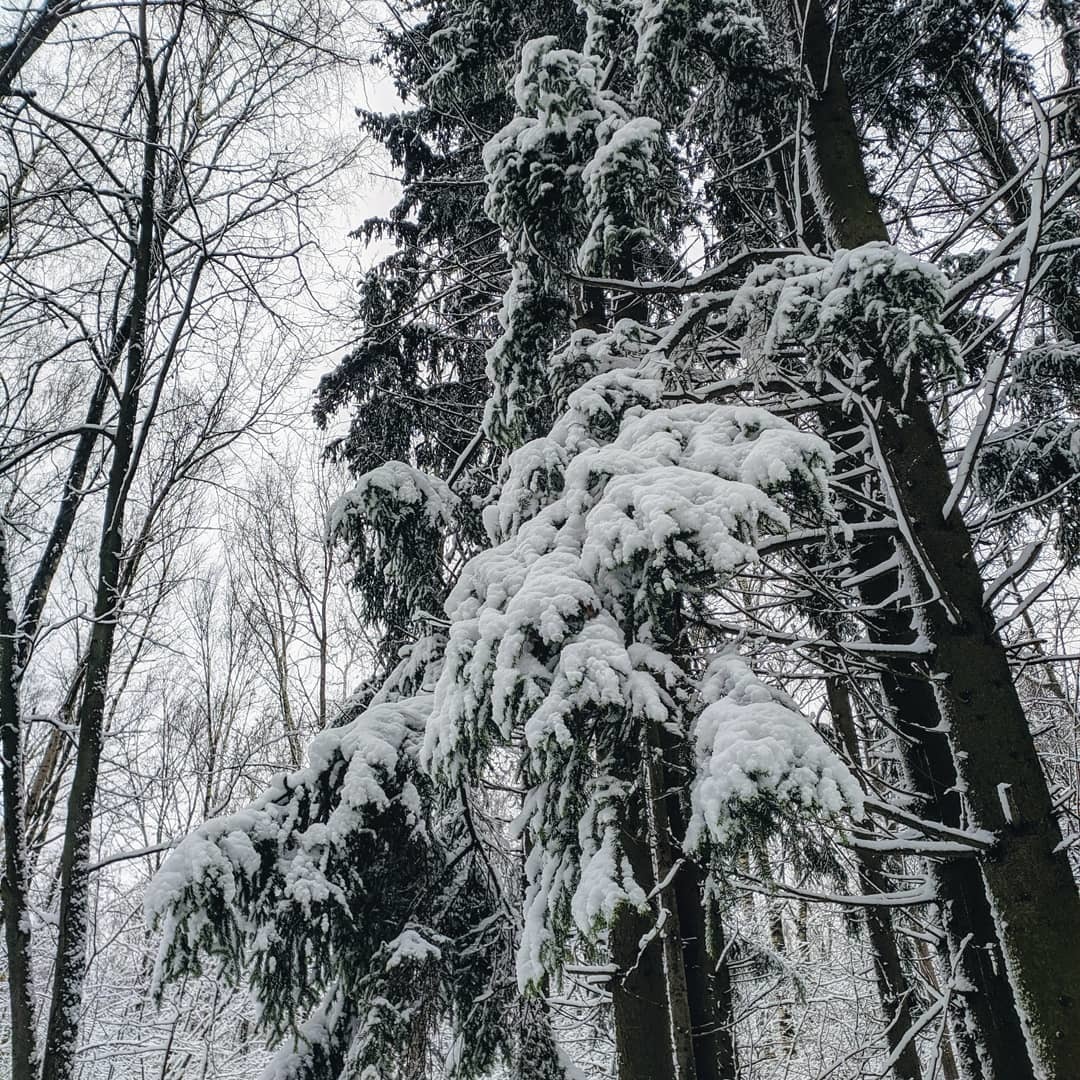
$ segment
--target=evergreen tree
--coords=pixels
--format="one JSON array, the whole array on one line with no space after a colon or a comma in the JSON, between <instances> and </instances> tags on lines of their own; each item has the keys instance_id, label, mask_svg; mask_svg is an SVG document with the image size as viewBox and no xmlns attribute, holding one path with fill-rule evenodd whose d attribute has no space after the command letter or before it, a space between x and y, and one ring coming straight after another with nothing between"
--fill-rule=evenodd
<instances>
[{"instance_id":1,"label":"evergreen tree","mask_svg":"<svg viewBox=\"0 0 1080 1080\"><path fill-rule=\"evenodd\" d=\"M1047 155L1029 194L999 124L990 124L979 71L994 48L1004 86L1030 85L1011 6L859 3L841 27L822 4L631 0L562 10L541 24L538 11L439 4L420 27L386 35L404 87L421 89L424 106L402 118L366 118L403 165L410 187L389 224L401 247L363 282L363 341L320 389L320 416L350 404L354 426L337 449L358 476L331 523L355 557L366 614L387 631L382 671L340 745L399 717L378 766L402 782L327 841L322 833L350 797L353 750L328 772L326 751L236 826L213 823L181 853L151 906L168 927L163 976L181 973L192 949L225 952L234 978L251 968L281 1035L291 1008L318 1009L343 1031L310 1075L339 1074L347 1060L403 1068L384 1035L369 1034L354 1002L392 997L399 952L431 979L394 1023L421 1023L425 1055L443 1033L476 1038L477 1057L452 1060L468 1076L538 1040L545 1069L562 1069L541 1002L572 960L610 961L619 1079L733 1076L734 1046L717 1037L730 1004L717 904L739 852L784 840L816 874L835 874L828 823L863 814L864 794L830 739L875 787L905 785L915 801L868 800L874 813L907 825L900 839L865 821L857 835L861 887L886 890L894 854L930 857L933 892L911 890L911 902L938 899L960 1007L953 1033L959 1064L973 1075L1065 1077L1076 1050L1072 989L1080 975L1080 901L1025 714L978 557L1026 538L1029 518L995 511L1005 500L1056 526L1063 566L1075 560L1071 283L1038 248L1070 229L1067 200L1046 195ZM996 253L952 264L960 280L892 245L867 170L921 135L920 107L942 92L993 176L1006 226ZM306 959L308 924L281 919L293 855L315 841L328 904L371 906L357 854L398 882L393 849L411 842L416 818L425 845L394 899L426 895L385 915L396 936L343 928L332 958L313 945L324 1000L279 996L267 941ZM769 605L809 632L837 727L822 734L731 636L781 632L740 600L768 577ZM921 1076L920 1033L941 1003L915 1018L912 974L892 918L867 919L886 1019L889 1066L904 1080ZM1016 262L1021 305L1037 284L1059 342L1007 340L976 304L982 284ZM477 835L469 804L510 770L521 799L509 840L520 845L528 891L520 908L506 865L508 838ZM892 733L903 773L872 776L836 678L852 664L851 684ZM951 462L930 406L964 394L973 379L983 399L972 422L958 408L946 434L967 445ZM478 974L464 940L505 915L501 960ZM250 923L203 922L235 892ZM352 850L349 828L374 830L375 853ZM680 244L707 260L695 279L675 254ZM888 51L909 34L892 81L881 78ZM872 157L858 117L881 125ZM509 953L515 953L519 996L505 990ZM498 1017L509 1015L527 1036L504 1038ZM480 981L501 987L467 1006Z\"/></svg>"}]
</instances>

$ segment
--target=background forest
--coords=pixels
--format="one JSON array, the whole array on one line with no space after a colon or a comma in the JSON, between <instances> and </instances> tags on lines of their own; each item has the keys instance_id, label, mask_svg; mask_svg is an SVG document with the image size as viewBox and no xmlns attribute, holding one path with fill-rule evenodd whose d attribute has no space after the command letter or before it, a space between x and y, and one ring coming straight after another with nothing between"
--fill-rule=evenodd
<instances>
[{"instance_id":1,"label":"background forest","mask_svg":"<svg viewBox=\"0 0 1080 1080\"><path fill-rule=\"evenodd\" d=\"M1080 450L1080 12L1070 0L433 0L429 3L42 0L5 11L0 53L0 767L3 790L1 1076L21 1080L455 1078L674 1080L1069 1080L1080 1062L1080 737L1076 627Z\"/></svg>"}]
</instances>

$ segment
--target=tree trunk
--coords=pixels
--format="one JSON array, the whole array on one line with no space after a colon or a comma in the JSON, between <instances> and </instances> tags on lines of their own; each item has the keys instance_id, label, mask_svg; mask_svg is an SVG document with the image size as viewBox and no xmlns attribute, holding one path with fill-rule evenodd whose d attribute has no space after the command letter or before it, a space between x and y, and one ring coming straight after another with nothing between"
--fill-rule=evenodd
<instances>
[{"instance_id":1,"label":"tree trunk","mask_svg":"<svg viewBox=\"0 0 1080 1080\"><path fill-rule=\"evenodd\" d=\"M670 964L680 967L680 985L672 988L671 999L675 1010L681 993L684 997L692 1057L692 1069L698 1080L726 1080L734 1075L735 1056L732 1029L732 1001L726 955L710 952L710 924L708 874L704 866L682 852L689 818L689 789L694 770L691 748L686 739L661 726L654 733L653 757L650 762L650 784L658 859L656 869L658 880L671 880L664 901L677 917L678 949L672 951ZM675 654L686 651L680 603L674 603L667 626L668 648ZM722 938L718 912L713 912L716 934Z\"/></svg>"},{"instance_id":2,"label":"tree trunk","mask_svg":"<svg viewBox=\"0 0 1080 1080\"><path fill-rule=\"evenodd\" d=\"M966 1075L979 1080L1034 1080L1034 1072L1001 950L1001 945L983 878L975 859L929 860L928 871L936 887L946 938L946 965L959 976L954 995L965 1017L956 1018L953 1028L957 1051ZM925 680L888 674L882 681L886 700L892 708L905 769L920 800L919 812L925 817L959 829L964 823L958 780L932 688Z\"/></svg>"},{"instance_id":3,"label":"tree trunk","mask_svg":"<svg viewBox=\"0 0 1080 1080\"><path fill-rule=\"evenodd\" d=\"M661 748L649 745L652 755L645 763L649 791L651 844L656 882L668 883L660 890L659 900L664 912L662 936L667 993L671 1022L671 1036L675 1062L675 1073L679 1080L697 1080L696 1058L702 1051L693 1038L695 1025L684 959L685 945L680 917L682 910L676 879L684 875L685 862L680 863L681 845L673 834L668 812L668 776L663 764Z\"/></svg>"},{"instance_id":4,"label":"tree trunk","mask_svg":"<svg viewBox=\"0 0 1080 1080\"><path fill-rule=\"evenodd\" d=\"M1002 1077L1031 1080L1034 1076L981 874L971 859L951 861L930 860L927 869L937 889L945 932L946 967L959 975L959 986L952 991L952 1031L956 1050L970 1079ZM926 680L886 670L880 684L893 724L905 736L898 741L910 788L919 799L921 815L958 829L963 826L956 774L933 690ZM909 618L897 609L898 575L890 571L865 580L859 589L871 642L890 645L910 643L916 637ZM967 120L978 127L980 152L998 169L1015 169L1015 161L990 118L984 102L970 96L974 84L967 80L962 87L969 94ZM849 557L856 574L862 575L887 562L893 551L891 539L854 542ZM843 448L855 450L862 437L838 409L822 409L821 414L826 433ZM808 207L803 221L786 222L814 251L823 248L822 219ZM1027 211L1026 193L1015 187L1006 202L1011 215ZM785 23L785 0L770 0L775 30ZM867 520L863 507L853 503L843 509L844 519L854 523ZM953 94L961 92L961 75L950 72ZM776 174L788 177L795 169L789 160ZM881 956L877 960L879 978L890 965ZM1000 187L1008 177L993 172L993 184ZM875 909L868 914L868 922L888 911ZM883 931L867 926L872 941ZM897 973L885 978L898 988Z\"/></svg>"},{"instance_id":5,"label":"tree trunk","mask_svg":"<svg viewBox=\"0 0 1080 1080\"><path fill-rule=\"evenodd\" d=\"M915 1041L907 1038L916 1020L912 1008L912 987L903 970L891 911L885 904L865 907L865 921L874 962L875 977L883 1011L887 1022L886 1036L890 1052L895 1058L893 1070L897 1080L922 1080L922 1071ZM833 722L851 760L859 764L861 758L854 718L847 689L838 678L831 677L826 680L827 697ZM856 857L860 890L866 895L883 894L891 891L881 854L857 848Z\"/></svg>"},{"instance_id":6,"label":"tree trunk","mask_svg":"<svg viewBox=\"0 0 1080 1080\"><path fill-rule=\"evenodd\" d=\"M52 993L41 1080L70 1080L74 1071L82 996L87 960L87 929L89 889L88 865L98 774L103 741L106 694L119 611L124 538L124 516L134 462L135 436L145 359L145 328L153 253L158 145L159 140L157 81L148 41L145 6L138 12L147 109L137 230L131 248L134 269L130 307L131 326L124 386L118 410L104 510L93 625L87 652L85 683L78 714L79 729L75 771L69 796L63 848L60 861L60 911Z\"/></svg>"},{"instance_id":7,"label":"tree trunk","mask_svg":"<svg viewBox=\"0 0 1080 1080\"><path fill-rule=\"evenodd\" d=\"M734 996L731 973L727 958L727 947L719 905L714 896L706 894L705 911L706 954L708 958L713 1006L717 1022L717 1060L720 1080L737 1080L737 1050L734 1034Z\"/></svg>"},{"instance_id":8,"label":"tree trunk","mask_svg":"<svg viewBox=\"0 0 1080 1080\"><path fill-rule=\"evenodd\" d=\"M730 1013L725 1017L717 990L717 967L726 967L726 957L710 962L709 935L706 912L706 876L698 863L680 854L686 829L686 815L683 801L688 785L684 743L665 730L659 733L660 757L653 765L652 795L657 857L656 874L660 880L671 879L663 900L675 919L665 928L672 943L666 955L677 1049L681 1047L682 1029L689 1036L690 1062L686 1065L686 1053L680 1048L680 1075L696 1075L697 1080L723 1080L722 1063L734 1060L733 1047L723 1045L731 1039ZM685 1020L679 1024L674 1018L685 1013ZM677 969L676 978L672 981L670 971Z\"/></svg>"},{"instance_id":9,"label":"tree trunk","mask_svg":"<svg viewBox=\"0 0 1080 1080\"><path fill-rule=\"evenodd\" d=\"M980 155L986 165L991 185L996 189L1017 178L1019 167L1001 129L998 118L988 105L980 90L975 73L967 62L958 59L949 69L945 81L947 93L975 136ZM1009 218L1014 225L1026 220L1030 210L1030 201L1022 183L1017 180L1004 196L1004 202Z\"/></svg>"},{"instance_id":10,"label":"tree trunk","mask_svg":"<svg viewBox=\"0 0 1080 1080\"><path fill-rule=\"evenodd\" d=\"M1034 1080L1012 989L1002 961L1000 944L979 867L972 859L928 860L927 871L936 888L948 947L947 967L956 971L961 986L954 994L955 1010L966 1014L952 1025L958 1051L968 1076ZM902 662L884 663L879 685L898 737L896 741L910 790L918 799L921 816L958 829L964 824L957 774L934 690L926 676L903 668ZM902 585L895 569L873 570L890 565L895 550L892 538L879 537L852 543L849 556L852 567L862 579L858 587L869 639L874 643L893 646L911 644L917 636L909 615L899 610L896 598ZM837 409L822 409L822 422L835 443L859 443L861 436ZM853 524L867 520L863 507L852 503L842 509L844 519ZM880 498L879 489L868 493Z\"/></svg>"},{"instance_id":11,"label":"tree trunk","mask_svg":"<svg viewBox=\"0 0 1080 1080\"><path fill-rule=\"evenodd\" d=\"M609 938L612 961L618 970L611 981L615 1027L616 1068L618 1080L676 1080L662 946L653 915L624 905L615 914ZM642 798L630 800L622 829L621 842L638 884L648 892L654 885L651 853L646 838L648 828Z\"/></svg>"},{"instance_id":12,"label":"tree trunk","mask_svg":"<svg viewBox=\"0 0 1080 1080\"><path fill-rule=\"evenodd\" d=\"M16 659L18 637L9 567L6 533L0 520L0 756L2 760L4 847L3 878L0 882L8 966L8 981L11 1035L11 1067L13 1076L31 1078L36 1070L36 1036L29 911L29 881L23 779L23 737L19 696L21 669Z\"/></svg>"},{"instance_id":13,"label":"tree trunk","mask_svg":"<svg viewBox=\"0 0 1080 1080\"><path fill-rule=\"evenodd\" d=\"M953 1047L949 1039L945 1037L945 1029L943 1029L938 1041L939 1049L937 1060L941 1066L943 1080L960 1080L960 1073ZM932 953L922 947L926 943L920 942L915 951L915 960L925 980L934 993L941 995L942 989ZM971 1080L978 1075L972 1074Z\"/></svg>"},{"instance_id":14,"label":"tree trunk","mask_svg":"<svg viewBox=\"0 0 1080 1080\"><path fill-rule=\"evenodd\" d=\"M1032 1080L1033 1072L981 874L972 860L930 861L927 869L937 889L946 934L947 966L959 976L959 988L953 992L953 1031L957 1051L970 1077L1005 1077ZM893 723L904 736L898 740L910 787L919 799L922 816L958 828L963 825L956 773L934 693L928 681L894 665L882 675L881 687ZM892 571L869 576L874 569L887 563L893 553L892 539L856 540L849 554L855 573L866 576L859 588L870 640L877 644L907 644L916 638L909 616L897 609L898 575ZM825 431L844 449L855 450L863 437L838 409L821 410ZM874 217L876 211L865 188L855 192L860 211L845 224L849 234ZM843 517L852 523L866 520L865 510L854 502L843 509ZM993 158L998 165L1012 159L1005 153ZM830 87L834 97L842 98L843 86ZM783 10L773 10L778 24L783 18ZM815 215L810 219L816 227L823 219ZM1010 200L1008 207L1014 213L1018 204ZM846 137L855 138L852 123ZM880 498L879 489L868 493ZM835 230L835 221L824 218Z\"/></svg>"},{"instance_id":15,"label":"tree trunk","mask_svg":"<svg viewBox=\"0 0 1080 1080\"><path fill-rule=\"evenodd\" d=\"M732 1017L731 978L723 951L710 951L710 915L707 911L707 881L703 868L685 855L673 878L670 893L678 918L681 947L679 958L684 973L694 1067L699 1080L726 1080L734 1076L734 1045L731 1028ZM687 746L664 731L663 790L663 811L674 849L680 852L686 833L687 814L684 799L689 787L684 757ZM714 912L715 934L723 941L718 912Z\"/></svg>"},{"instance_id":16,"label":"tree trunk","mask_svg":"<svg viewBox=\"0 0 1080 1080\"><path fill-rule=\"evenodd\" d=\"M983 584L959 509L942 517L952 484L918 370L913 368L902 381L885 362L873 363L874 431L885 469L889 469L896 514L906 520L919 551L902 550L903 573L917 605L917 626L933 649L935 692L973 824L998 835L995 851L979 859L1013 984L1024 1012L1030 1049L1048 1077L1068 1078L1080 1057L1080 898L1061 844L1059 825L1001 641L983 601ZM808 0L801 48L817 91L809 99L810 157L814 194L833 243L846 248L889 238L867 183L853 118L825 14L819 0Z\"/></svg>"},{"instance_id":17,"label":"tree trunk","mask_svg":"<svg viewBox=\"0 0 1080 1080\"><path fill-rule=\"evenodd\" d=\"M674 891L679 914L683 945L683 957L692 1026L694 1059L698 1080L733 1080L735 1059L731 1028L732 1018L730 979L726 958L718 952L714 955L709 950L710 930L706 907L706 881L698 865L688 859L674 878ZM722 936L717 914L717 935Z\"/></svg>"}]
</instances>

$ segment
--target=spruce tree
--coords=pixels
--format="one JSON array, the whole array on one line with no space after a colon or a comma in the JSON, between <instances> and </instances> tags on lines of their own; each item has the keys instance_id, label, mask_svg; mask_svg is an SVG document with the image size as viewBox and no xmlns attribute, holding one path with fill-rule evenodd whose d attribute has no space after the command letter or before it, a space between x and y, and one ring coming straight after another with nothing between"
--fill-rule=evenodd
<instances>
[{"instance_id":1,"label":"spruce tree","mask_svg":"<svg viewBox=\"0 0 1080 1080\"><path fill-rule=\"evenodd\" d=\"M507 915L500 962L482 975L502 988L467 1015L482 1051L455 1067L470 1076L540 1040L546 1069L561 1069L541 1003L574 959L610 962L619 1077L732 1077L734 1046L721 1037L731 991L717 975L717 899L741 853L780 837L826 875L835 823L862 815L863 793L829 738L870 781L906 784L914 803L869 802L914 828L897 841L860 827L862 888L885 890L893 852L928 855L963 1013L954 1031L961 1064L975 1076L1069 1075L1080 942L1080 900L978 558L986 529L1004 545L1026 537L1031 518L985 509L1010 500L1056 528L1061 558L1070 566L1077 550L1070 515L1077 472L1068 274L1032 276L1042 235L1025 226L1034 210L999 128L989 126L978 72L996 41L1010 85L1027 86L1025 59L1007 43L1017 23L1011 6L901 9L867 0L838 28L820 3L642 0L541 13L486 5L437 6L421 29L388 33L388 52L426 104L405 118L366 118L404 165L410 187L389 228L401 246L363 283L364 339L320 390L320 416L350 404L354 426L337 449L358 477L332 524L352 550L367 615L386 630L381 669L341 744L398 716L395 751L356 757L381 789L352 824L389 840L375 861L384 868L416 814L427 844L414 869L440 897L452 869L483 902L394 908L395 938L344 934L332 961L315 946L326 1015L342 1018L330 1075L350 1053L403 1064L338 1001L383 993L407 931L409 960L430 971L428 1033L473 1031L461 1020L474 975L462 942L485 918ZM868 140L856 121L874 115L884 136L875 161L918 134L919 105L944 92L980 155L1002 167L1001 208L1026 281L1036 279L1059 341L1008 342L971 301L995 256L935 267L892 246L867 173ZM313 1000L274 999L263 943L281 933L295 959L309 926L281 929L263 899L243 901L251 924L203 924L199 912L231 895L282 898L293 886L270 852L302 850L352 796L320 747L311 770L270 794L239 827L207 826L153 902L168 928L163 974L185 970L185 940L229 956L233 976L253 969L282 1033L289 1008L317 1008ZM771 624L739 603L752 579L771 576L772 606L808 631L837 727L823 734L757 666L746 642ZM912 982L893 919L868 918L894 1073L915 1080L922 1067ZM836 681L848 665L898 746L903 775L870 776ZM511 837L480 836L470 822L472 796L507 778L521 794ZM947 433L967 443L952 472L930 405L975 379L985 392L973 429L959 409ZM318 854L332 889L367 906L345 831ZM504 866L508 842L519 845L528 889L521 909ZM911 32L892 90L877 77L887 51ZM1047 229L1068 229L1068 211L1043 198ZM681 242L707 262L695 278L675 255ZM532 1033L513 1042L497 1032L508 1014ZM258 870L239 838L267 835ZM511 951L521 997L504 992Z\"/></svg>"}]
</instances>

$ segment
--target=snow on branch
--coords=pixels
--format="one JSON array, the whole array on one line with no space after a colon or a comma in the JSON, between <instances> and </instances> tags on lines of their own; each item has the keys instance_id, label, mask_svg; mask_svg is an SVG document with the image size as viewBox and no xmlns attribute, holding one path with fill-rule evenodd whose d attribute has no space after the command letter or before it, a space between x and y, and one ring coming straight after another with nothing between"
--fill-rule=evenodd
<instances>
[{"instance_id":1,"label":"snow on branch","mask_svg":"<svg viewBox=\"0 0 1080 1080\"><path fill-rule=\"evenodd\" d=\"M729 328L744 338L744 346L758 362L766 364L788 344L806 348L817 371L839 363L855 368L848 373L849 383L857 386L883 349L890 365L901 378L911 363L952 374L961 370L960 348L940 322L949 284L942 271L885 243L873 242L852 250L838 250L830 260L807 255L790 256L755 268L732 302L728 314Z\"/></svg>"},{"instance_id":2,"label":"snow on branch","mask_svg":"<svg viewBox=\"0 0 1080 1080\"><path fill-rule=\"evenodd\" d=\"M530 836L525 929L517 963L521 984L536 983L561 960L567 926L588 937L607 923L620 904L645 905L645 895L622 852L619 830L628 795L636 783L637 749L646 730L659 724L685 728L689 718L683 706L692 677L663 646L663 624L674 599L694 590L712 589L757 560L757 541L789 529L788 504L799 495L823 506L831 455L823 441L760 409L704 403L664 407L662 382L648 365L605 370L569 396L568 409L547 435L512 453L499 502L488 509L487 525L495 546L469 561L445 606L452 625L422 758L433 771L454 781L481 773L493 746L521 745L527 794L517 828ZM801 757L827 751L820 739L791 751ZM803 720L796 738L818 738ZM834 810L845 801L837 794L827 805Z\"/></svg>"},{"instance_id":3,"label":"snow on branch","mask_svg":"<svg viewBox=\"0 0 1080 1080\"><path fill-rule=\"evenodd\" d=\"M697 769L691 793L692 812L685 845L689 852L708 844L727 846L749 827L747 819L793 811L831 818L846 812L858 820L863 816L863 794L856 779L787 694L762 682L733 648L714 659L701 683L700 695L705 705L694 724Z\"/></svg>"},{"instance_id":4,"label":"snow on branch","mask_svg":"<svg viewBox=\"0 0 1080 1080\"><path fill-rule=\"evenodd\" d=\"M475 856L452 806L436 804L429 780L417 768L417 754L432 704L430 694L366 707L348 723L323 731L312 741L307 767L278 777L262 797L244 811L204 823L166 859L145 896L146 918L163 932L154 978L155 993L214 960L230 982L250 981L264 1032L281 1044L264 1080L314 1080L352 1068L361 1076L395 1061L405 1075L421 1075L447 1033L455 1038L455 1061L440 1063L460 1078L486 1075L496 1057L506 1058L521 1028L520 1005L507 972L511 937L481 860Z\"/></svg>"}]
</instances>

